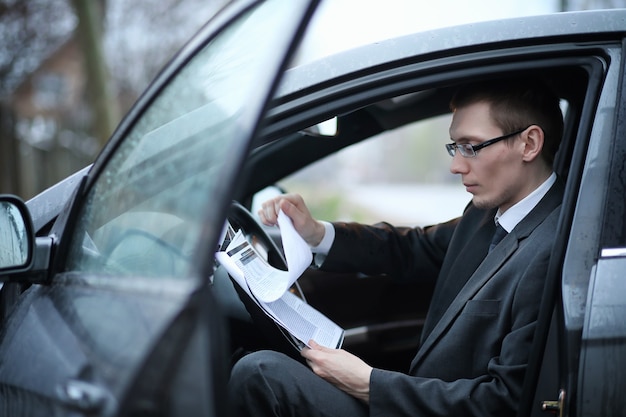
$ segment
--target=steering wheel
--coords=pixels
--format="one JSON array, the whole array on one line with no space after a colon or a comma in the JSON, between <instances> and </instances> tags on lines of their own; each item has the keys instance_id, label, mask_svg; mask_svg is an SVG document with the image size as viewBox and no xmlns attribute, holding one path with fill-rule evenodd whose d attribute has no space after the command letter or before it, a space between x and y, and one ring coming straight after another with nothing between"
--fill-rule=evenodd
<instances>
[{"instance_id":1,"label":"steering wheel","mask_svg":"<svg viewBox=\"0 0 626 417\"><path fill-rule=\"evenodd\" d=\"M273 321L262 309L230 276L231 283L253 322L254 326L258 329L261 336L268 348L282 352L300 361L304 361L299 353L300 342ZM228 220L233 228L243 232L249 242L253 242L256 247L261 246L263 252L267 253L267 261L273 266L280 269L287 270L287 264L282 251L262 226L254 217L247 208L237 202L233 202L228 216ZM290 291L302 299L306 301L299 285L296 280Z\"/></svg>"}]
</instances>

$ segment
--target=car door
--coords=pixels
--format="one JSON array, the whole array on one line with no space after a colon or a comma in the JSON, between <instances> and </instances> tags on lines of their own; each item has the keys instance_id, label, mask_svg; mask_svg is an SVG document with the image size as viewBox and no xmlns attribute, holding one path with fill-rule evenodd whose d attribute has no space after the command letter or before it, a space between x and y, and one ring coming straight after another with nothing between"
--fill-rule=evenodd
<instances>
[{"instance_id":1,"label":"car door","mask_svg":"<svg viewBox=\"0 0 626 417\"><path fill-rule=\"evenodd\" d=\"M596 199L597 220L589 226L595 226L598 245L593 247L595 258L586 282L579 283L573 280L566 282L566 301L570 302L566 324L568 348L568 383L564 388L563 411L575 416L623 416L626 412L626 378L623 373L626 366L626 283L625 277L626 265L626 202L624 198L626 187L624 166L626 151L626 96L623 91L626 77L623 58L614 67L615 84L606 84L607 95L614 99L614 106L607 119L611 127L604 130L600 140L605 156L585 172L590 189L587 195L594 195ZM583 291L586 296L577 311L572 311L574 291ZM592 193L593 187L600 191ZM625 51L622 47L622 58Z\"/></svg>"},{"instance_id":2,"label":"car door","mask_svg":"<svg viewBox=\"0 0 626 417\"><path fill-rule=\"evenodd\" d=\"M48 276L21 274L20 280L35 282L23 294L4 325L0 347L0 415L202 415L227 415L224 394L229 360L220 310L212 295L211 282L214 253L243 160L256 131L268 99L302 29L315 9L316 1L269 0L264 2L246 1L234 2L220 13L173 59L126 117L79 186L72 201L60 215L46 239L52 241L51 255L43 269Z\"/></svg>"}]
</instances>

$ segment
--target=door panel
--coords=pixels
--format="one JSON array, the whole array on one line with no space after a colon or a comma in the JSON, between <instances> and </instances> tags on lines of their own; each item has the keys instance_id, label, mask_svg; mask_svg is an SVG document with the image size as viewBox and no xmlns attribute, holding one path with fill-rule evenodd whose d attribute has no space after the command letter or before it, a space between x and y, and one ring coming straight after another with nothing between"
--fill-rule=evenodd
<instances>
[{"instance_id":1,"label":"door panel","mask_svg":"<svg viewBox=\"0 0 626 417\"><path fill-rule=\"evenodd\" d=\"M41 415L37 410L28 411L30 406L26 398L36 397L46 401L50 409L65 413L71 409L87 412L113 410L116 405L116 399L122 395L135 366L147 354L154 337L176 312L180 301L164 292L150 294L145 293L141 298L125 292L69 284L66 288L33 286L25 292L0 343L4 358L0 365L0 381L3 387L12 387L10 392L14 394L3 397L3 405L17 415Z\"/></svg>"},{"instance_id":2,"label":"door panel","mask_svg":"<svg viewBox=\"0 0 626 417\"><path fill-rule=\"evenodd\" d=\"M9 318L0 345L0 409L10 411L1 415L116 415L120 414L223 415L225 397L221 393L227 377L222 367L229 362L219 310L211 300L210 279L215 248L240 171L240 167L280 73L298 35L314 9L316 1L270 0L262 3L247 0L231 3L197 39L191 42L153 84L117 130L78 191L72 207L53 226L51 235L62 236L55 247L51 285L30 287Z\"/></svg>"},{"instance_id":3,"label":"door panel","mask_svg":"<svg viewBox=\"0 0 626 417\"><path fill-rule=\"evenodd\" d=\"M579 380L580 392L579 405L580 415L589 416L622 416L626 411L626 399L623 394L626 390L626 377L623 371L626 367L626 328L624 321L626 314L626 282L623 275L626 270L626 248L621 248L621 256L604 257L600 259L590 282L590 291L583 330Z\"/></svg>"}]
</instances>

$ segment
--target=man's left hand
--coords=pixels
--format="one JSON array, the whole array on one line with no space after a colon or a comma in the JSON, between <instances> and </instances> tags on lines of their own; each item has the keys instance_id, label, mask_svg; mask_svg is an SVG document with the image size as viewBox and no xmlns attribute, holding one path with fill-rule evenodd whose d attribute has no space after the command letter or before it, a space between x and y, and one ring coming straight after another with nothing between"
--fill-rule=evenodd
<instances>
[{"instance_id":1,"label":"man's left hand","mask_svg":"<svg viewBox=\"0 0 626 417\"><path fill-rule=\"evenodd\" d=\"M309 343L310 348L304 348L301 353L314 373L326 380L347 393L367 403L369 402L369 385L370 375L373 368L357 357L341 349L332 349L322 346L311 340Z\"/></svg>"}]
</instances>

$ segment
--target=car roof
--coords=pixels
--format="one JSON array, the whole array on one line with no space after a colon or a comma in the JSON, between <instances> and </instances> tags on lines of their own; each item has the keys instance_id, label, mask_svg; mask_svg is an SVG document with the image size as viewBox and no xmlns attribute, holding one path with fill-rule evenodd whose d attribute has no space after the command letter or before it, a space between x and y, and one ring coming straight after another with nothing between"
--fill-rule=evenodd
<instances>
[{"instance_id":1,"label":"car roof","mask_svg":"<svg viewBox=\"0 0 626 417\"><path fill-rule=\"evenodd\" d=\"M567 12L480 22L417 32L368 44L350 49L306 63L298 63L286 72L276 95L278 97L285 97L330 79L337 79L345 75L410 57L440 54L446 55L458 49L498 43L520 45L569 40L586 42L605 37L610 38L626 32L626 9L612 9L572 12Z\"/></svg>"},{"instance_id":2,"label":"car roof","mask_svg":"<svg viewBox=\"0 0 626 417\"><path fill-rule=\"evenodd\" d=\"M621 39L626 31L626 10L572 12L483 22L419 32L361 46L292 67L286 71L277 92L272 101L256 148L248 159L249 182L237 198L243 199L255 191L315 160L385 130L390 130L408 123L449 112L449 100L456 87L455 82L484 76L488 73L473 67L469 72L456 58L462 55L473 55L480 59L489 58L490 63L501 62L504 66L494 66L498 71L495 76L530 70L545 79L551 87L575 109L581 105L587 84L587 74L576 65L562 61L549 67L521 67L512 61L508 63L507 50L532 51L554 51L551 45L568 44L565 50L573 51L575 46L592 46ZM309 141L306 132L300 130L333 116L338 116L341 127L338 135L331 140ZM428 68L428 61L439 61L436 68L457 68L455 77L450 84L443 73L428 77L427 89L416 88L415 68Z\"/></svg>"}]
</instances>

